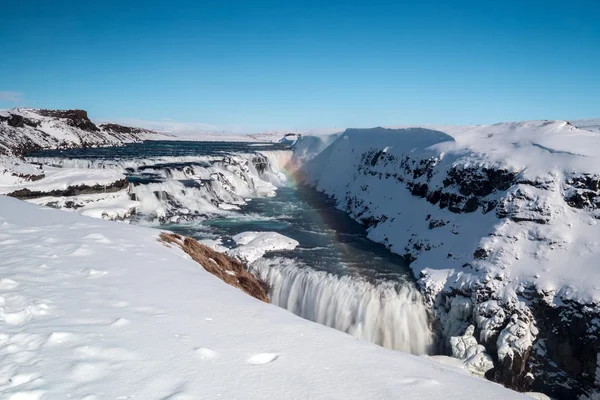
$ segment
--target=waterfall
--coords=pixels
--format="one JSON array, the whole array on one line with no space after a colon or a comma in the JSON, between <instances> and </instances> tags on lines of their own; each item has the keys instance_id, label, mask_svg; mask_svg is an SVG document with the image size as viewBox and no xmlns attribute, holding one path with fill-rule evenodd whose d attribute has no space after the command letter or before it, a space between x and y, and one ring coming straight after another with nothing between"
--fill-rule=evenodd
<instances>
[{"instance_id":1,"label":"waterfall","mask_svg":"<svg viewBox=\"0 0 600 400\"><path fill-rule=\"evenodd\" d=\"M428 312L417 289L410 282L396 282L386 281L373 284L362 279L348 276L338 276L328 273L298 266L299 261L277 257L277 258L259 260L250 266L251 271L271 285L270 299L272 303L306 319L340 330L361 339L372 342L387 348L417 354L429 354L433 352L434 338L429 323Z\"/></svg>"},{"instance_id":2,"label":"waterfall","mask_svg":"<svg viewBox=\"0 0 600 400\"><path fill-rule=\"evenodd\" d=\"M293 151L289 150L276 150L274 151L259 151L258 153L264 156L268 160L271 170L276 173L279 172L283 172L290 168L290 167L294 161L294 155Z\"/></svg>"}]
</instances>

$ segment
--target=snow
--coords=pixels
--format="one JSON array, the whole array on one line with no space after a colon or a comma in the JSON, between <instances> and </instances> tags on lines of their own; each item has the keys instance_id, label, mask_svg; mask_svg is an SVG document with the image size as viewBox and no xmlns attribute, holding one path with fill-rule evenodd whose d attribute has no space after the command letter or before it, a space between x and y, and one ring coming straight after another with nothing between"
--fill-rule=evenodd
<instances>
[{"instance_id":1,"label":"snow","mask_svg":"<svg viewBox=\"0 0 600 400\"><path fill-rule=\"evenodd\" d=\"M232 239L238 246L228 251L227 254L244 262L250 264L261 258L266 252L281 250L292 250L298 246L299 242L293 239L287 237L276 232L262 232L248 231L233 236Z\"/></svg>"},{"instance_id":2,"label":"snow","mask_svg":"<svg viewBox=\"0 0 600 400\"><path fill-rule=\"evenodd\" d=\"M156 140L169 139L169 137L147 130L137 129L132 133L113 132L100 126L95 130L85 130L69 124L68 119L42 115L44 110L24 108L15 108L8 111L9 114L24 118L32 123L18 128L10 127L7 122L0 121L0 148L11 152L22 146L30 148L34 145L43 148L59 148L87 146L100 146L117 145L130 142L145 140Z\"/></svg>"},{"instance_id":3,"label":"snow","mask_svg":"<svg viewBox=\"0 0 600 400\"><path fill-rule=\"evenodd\" d=\"M349 129L336 139L301 138L293 147L303 162L296 173L299 179L336 199L337 206L368 226L368 237L408 259L426 302L439 321L443 340L461 335L469 324L476 324L480 343L500 361L495 365L500 374L522 368L539 334L536 320L538 311L531 306L535 302L545 303L550 307L577 311L578 307L589 307L590 313L600 305L600 270L597 265L600 248L600 197L600 136L597 131L580 128L566 121L525 121L483 126L457 127L448 126L396 129ZM491 359L481 351L474 355L471 369L480 373L489 367ZM552 373L542 368L533 372L537 385L545 385ZM564 320L564 330L574 320ZM581 384L579 377L572 375L573 380ZM561 340L551 335L549 340Z\"/></svg>"},{"instance_id":4,"label":"snow","mask_svg":"<svg viewBox=\"0 0 600 400\"><path fill-rule=\"evenodd\" d=\"M597 119L589 119L575 120L571 121L571 123L581 129L598 132L600 132L600 118L595 118Z\"/></svg>"},{"instance_id":5,"label":"snow","mask_svg":"<svg viewBox=\"0 0 600 400\"><path fill-rule=\"evenodd\" d=\"M9 193L21 189L26 188L32 191L48 192L54 190L64 190L71 186L85 185L90 186L100 185L101 186L108 186L117 181L124 179L123 172L115 169L88 169L66 168L59 168L44 166L42 170L38 170L38 173L44 172L45 178L31 182L20 182L16 184L2 185L0 182L0 194Z\"/></svg>"},{"instance_id":6,"label":"snow","mask_svg":"<svg viewBox=\"0 0 600 400\"><path fill-rule=\"evenodd\" d=\"M535 335L531 334L533 329L524 322L519 320L516 315L513 315L508 325L500 334L497 340L498 356L501 363L506 356L512 356L517 351L522 354L529 348L531 347Z\"/></svg>"},{"instance_id":7,"label":"snow","mask_svg":"<svg viewBox=\"0 0 600 400\"><path fill-rule=\"evenodd\" d=\"M538 400L552 400L550 397L542 393L534 392L525 392L524 395L531 398Z\"/></svg>"},{"instance_id":8,"label":"snow","mask_svg":"<svg viewBox=\"0 0 600 400\"><path fill-rule=\"evenodd\" d=\"M0 187L16 185L24 181L24 176L39 176L42 172L40 168L36 166L23 161L21 159L14 157L0 154Z\"/></svg>"},{"instance_id":9,"label":"snow","mask_svg":"<svg viewBox=\"0 0 600 400\"><path fill-rule=\"evenodd\" d=\"M437 130L418 128L396 130L379 128L363 130L347 130L341 138L328 146L314 146L314 137L305 144L317 148L317 153L306 154L303 137L298 143L301 157L312 160L305 163L299 171L303 180L337 199L340 207L345 208L347 199L355 196L357 204L348 209L352 216L388 218L369 230L369 238L385 243L396 253L405 254L407 248L415 244L422 248L411 265L417 277L421 272L446 277L451 276L466 263L473 264L473 253L478 248L486 249L490 255L486 261L477 261L478 271L467 269L460 282L486 275L502 275L515 289L530 283L561 298L591 302L600 302L600 272L593 261L600 247L595 238L600 235L599 226L593 214L572 208L564 201L570 176L600 175L600 135L580 129L564 121L530 121L526 122L469 127L441 127ZM443 181L451 169L464 172L486 168L503 169L515 173L520 181L544 183L536 187L522 184L513 186L505 193L497 191L488 196L490 200L499 201L515 219L544 218L546 225L497 218L492 212L453 213L412 194L403 184L399 184L393 176L412 181L413 176L406 176L399 161L405 157L416 162L428 160L434 164L432 178L424 176L413 180L418 183L427 182L429 188L444 187ZM396 161L385 162L383 157L364 167L365 174L360 172L361 156L369 151L381 151L387 148L385 160L393 156ZM441 221L442 226L430 228L430 221Z\"/></svg>"},{"instance_id":10,"label":"snow","mask_svg":"<svg viewBox=\"0 0 600 400\"><path fill-rule=\"evenodd\" d=\"M332 329L304 320L280 308L261 302L222 282L207 272L177 248L158 243L156 230L94 219L41 207L0 196L0 289L2 301L0 305L0 355L2 362L0 389L3 398L101 398L256 399L273 398L382 399L402 397L422 400L443 398L478 399L517 399L523 396L486 381L474 378L429 360L383 349Z\"/></svg>"}]
</instances>

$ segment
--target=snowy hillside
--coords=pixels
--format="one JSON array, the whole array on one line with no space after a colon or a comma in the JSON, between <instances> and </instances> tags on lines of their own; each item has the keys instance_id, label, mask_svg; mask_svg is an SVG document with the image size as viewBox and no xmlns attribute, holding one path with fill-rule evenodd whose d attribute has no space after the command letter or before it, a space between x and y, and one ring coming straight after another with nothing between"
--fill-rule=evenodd
<instances>
[{"instance_id":1,"label":"snowy hillside","mask_svg":"<svg viewBox=\"0 0 600 400\"><path fill-rule=\"evenodd\" d=\"M0 112L0 154L6 154L10 153L21 154L26 151L51 148L87 147L92 146L111 146L144 140L160 139L161 135L146 129L127 127L115 124L106 124L96 125L88 118L86 110L52 110L16 108L11 110Z\"/></svg>"},{"instance_id":2,"label":"snowy hillside","mask_svg":"<svg viewBox=\"0 0 600 400\"><path fill-rule=\"evenodd\" d=\"M563 121L534 121L471 127L441 127L437 130L418 128L393 130L380 128L348 131L303 166L299 172L301 179L337 199L338 206L371 228L368 235L408 260L437 318L444 345L448 348L450 337L463 334L470 323L476 327L475 337L493 357L496 366L487 376L512 388L541 391L562 398L572 398L573 393L592 393L598 372L597 355L600 344L600 270L596 267L599 254L600 162L600 135ZM297 145L304 159L308 159L302 138Z\"/></svg>"},{"instance_id":3,"label":"snowy hillside","mask_svg":"<svg viewBox=\"0 0 600 400\"><path fill-rule=\"evenodd\" d=\"M16 185L38 180L45 176L41 168L26 162L20 158L25 152L44 149L57 149L87 147L114 146L146 140L153 140L170 139L168 137L146 129L128 127L110 123L97 125L88 118L86 110L53 110L17 108L6 111L0 111L0 184Z\"/></svg>"},{"instance_id":4,"label":"snowy hillside","mask_svg":"<svg viewBox=\"0 0 600 400\"><path fill-rule=\"evenodd\" d=\"M519 399L523 396L449 366L426 359L387 350L295 316L284 310L257 300L222 282L204 270L178 247L167 247L157 241L159 231L82 217L0 196L0 289L1 293L0 318L1 397L8 399L98 398L191 399L302 399L457 399Z\"/></svg>"}]
</instances>

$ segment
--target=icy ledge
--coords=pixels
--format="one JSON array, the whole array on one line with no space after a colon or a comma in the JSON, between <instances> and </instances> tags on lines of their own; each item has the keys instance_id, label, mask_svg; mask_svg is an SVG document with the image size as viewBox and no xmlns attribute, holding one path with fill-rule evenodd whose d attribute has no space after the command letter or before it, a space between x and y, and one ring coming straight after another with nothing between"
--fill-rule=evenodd
<instances>
[{"instance_id":1,"label":"icy ledge","mask_svg":"<svg viewBox=\"0 0 600 400\"><path fill-rule=\"evenodd\" d=\"M132 397L148 399L285 398L344 399L387 398L426 399L441 398L472 399L519 399L524 397L501 387L429 361L362 342L342 333L305 320L277 307L261 302L224 283L203 269L181 250L158 243L156 230L114 223L44 208L6 197L0 197L0 289L3 300L0 306L0 356L2 363L0 390L3 398L113 398Z\"/></svg>"}]
</instances>

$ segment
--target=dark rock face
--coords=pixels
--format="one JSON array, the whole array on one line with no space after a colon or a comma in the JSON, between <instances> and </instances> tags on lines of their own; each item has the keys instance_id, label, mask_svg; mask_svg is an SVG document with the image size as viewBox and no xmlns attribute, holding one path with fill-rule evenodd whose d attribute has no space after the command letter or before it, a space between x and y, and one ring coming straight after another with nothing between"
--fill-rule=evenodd
<instances>
[{"instance_id":1,"label":"dark rock face","mask_svg":"<svg viewBox=\"0 0 600 400\"><path fill-rule=\"evenodd\" d=\"M54 197L71 196L75 196L83 194L106 193L116 192L128 187L128 183L126 179L123 179L106 186L100 185L95 185L91 186L87 185L79 185L71 186L64 190L54 190L46 192L36 191L32 191L28 189L22 189L9 193L8 196L24 200L50 196Z\"/></svg>"},{"instance_id":2,"label":"dark rock face","mask_svg":"<svg viewBox=\"0 0 600 400\"><path fill-rule=\"evenodd\" d=\"M151 131L141 128L131 127L110 123L106 124L99 124L99 128L106 131L115 132L121 134L132 134L147 133Z\"/></svg>"},{"instance_id":3,"label":"dark rock face","mask_svg":"<svg viewBox=\"0 0 600 400\"><path fill-rule=\"evenodd\" d=\"M252 158L252 163L260 175L262 175L269 167L269 162L267 158L261 155L256 156Z\"/></svg>"},{"instance_id":4,"label":"dark rock face","mask_svg":"<svg viewBox=\"0 0 600 400\"><path fill-rule=\"evenodd\" d=\"M26 124L24 124L24 119L22 116L18 115L11 115L7 122L8 122L8 125L14 127L22 127Z\"/></svg>"},{"instance_id":5,"label":"dark rock face","mask_svg":"<svg viewBox=\"0 0 600 400\"><path fill-rule=\"evenodd\" d=\"M96 132L100 130L88 117L86 110L47 110L43 109L37 111L40 115L50 117L68 120L68 124L74 127L90 132Z\"/></svg>"},{"instance_id":6,"label":"dark rock face","mask_svg":"<svg viewBox=\"0 0 600 400\"><path fill-rule=\"evenodd\" d=\"M473 195L479 197L486 196L497 190L504 191L514 184L517 176L516 173L500 169L482 168L459 168L455 167L449 170L447 178L444 181L444 187L454 185L458 187L460 193L464 196L469 196Z\"/></svg>"},{"instance_id":7,"label":"dark rock face","mask_svg":"<svg viewBox=\"0 0 600 400\"><path fill-rule=\"evenodd\" d=\"M37 122L16 114L9 114L9 117L4 117L0 116L0 121L6 121L10 127L19 128L26 126L35 127L40 126Z\"/></svg>"},{"instance_id":8,"label":"dark rock face","mask_svg":"<svg viewBox=\"0 0 600 400\"><path fill-rule=\"evenodd\" d=\"M434 188L431 184L431 179L435 172L435 168L439 161L436 157L425 159L416 160L407 155L403 157L398 157L379 150L371 150L362 155L359 172L366 175L377 176L381 179L394 179L399 183L403 183L413 195L424 198L432 204L436 204L442 209L446 208L453 213L471 213L480 210L485 214L496 208L497 202L486 197L500 191L505 191L517 182L517 173L501 169L485 168L463 168L455 167L451 168L443 180L443 186ZM382 170L391 164L397 172L384 174L377 170Z\"/></svg>"},{"instance_id":9,"label":"dark rock face","mask_svg":"<svg viewBox=\"0 0 600 400\"><path fill-rule=\"evenodd\" d=\"M18 174L14 173L11 175L18 177L27 181L31 181L31 182L40 180L44 178L46 174L42 173L37 175L25 174Z\"/></svg>"},{"instance_id":10,"label":"dark rock face","mask_svg":"<svg viewBox=\"0 0 600 400\"><path fill-rule=\"evenodd\" d=\"M570 176L565 183L565 200L570 207L591 211L600 208L600 176L588 174Z\"/></svg>"},{"instance_id":11,"label":"dark rock face","mask_svg":"<svg viewBox=\"0 0 600 400\"><path fill-rule=\"evenodd\" d=\"M550 304L537 292L530 290L529 294L539 330L538 339L534 346L528 365L529 370L535 374L543 370L545 379L537 379L533 381L532 390L541 391L556 399L570 399L583 394L590 395L599 384L598 379L599 374L598 355L600 351L600 306L593 304L585 304L566 301L562 306L554 306Z\"/></svg>"}]
</instances>

